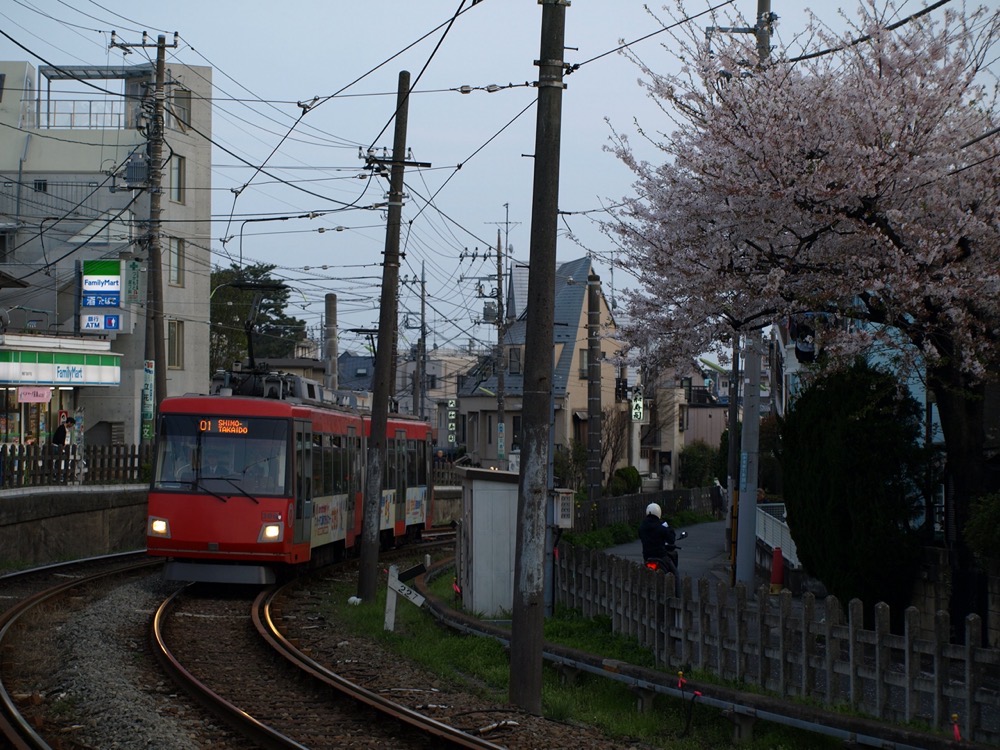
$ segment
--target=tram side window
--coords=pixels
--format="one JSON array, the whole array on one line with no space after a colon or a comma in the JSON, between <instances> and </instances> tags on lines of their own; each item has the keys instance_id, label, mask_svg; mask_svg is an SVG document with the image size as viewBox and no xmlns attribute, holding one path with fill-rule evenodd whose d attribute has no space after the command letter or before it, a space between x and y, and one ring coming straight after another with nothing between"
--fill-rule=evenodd
<instances>
[{"instance_id":1,"label":"tram side window","mask_svg":"<svg viewBox=\"0 0 1000 750\"><path fill-rule=\"evenodd\" d=\"M344 494L347 490L347 480L349 468L346 462L346 453L343 436L338 435L330 435L329 457L330 461L329 466L331 489L332 494Z\"/></svg>"},{"instance_id":2,"label":"tram side window","mask_svg":"<svg viewBox=\"0 0 1000 750\"><path fill-rule=\"evenodd\" d=\"M397 463L397 468L396 481L394 486L397 490L397 501L400 502L405 499L405 494L408 478L408 465L407 440L403 431L396 431L395 443Z\"/></svg>"},{"instance_id":3,"label":"tram side window","mask_svg":"<svg viewBox=\"0 0 1000 750\"><path fill-rule=\"evenodd\" d=\"M416 446L417 486L426 486L428 483L428 443L425 441L415 441Z\"/></svg>"},{"instance_id":4,"label":"tram side window","mask_svg":"<svg viewBox=\"0 0 1000 750\"><path fill-rule=\"evenodd\" d=\"M391 489L396 486L397 468L396 443L395 439L389 438L386 443L385 464L383 475L383 489Z\"/></svg>"},{"instance_id":5,"label":"tram side window","mask_svg":"<svg viewBox=\"0 0 1000 750\"><path fill-rule=\"evenodd\" d=\"M312 438L313 444L313 461L312 472L314 497L321 497L330 494L331 490L329 480L328 462L330 457L329 452L328 437L321 434L314 433Z\"/></svg>"},{"instance_id":6,"label":"tram side window","mask_svg":"<svg viewBox=\"0 0 1000 750\"><path fill-rule=\"evenodd\" d=\"M351 498L361 491L362 483L362 439L358 436L349 436L349 449L348 462L349 466L348 479L348 491Z\"/></svg>"},{"instance_id":7,"label":"tram side window","mask_svg":"<svg viewBox=\"0 0 1000 750\"><path fill-rule=\"evenodd\" d=\"M417 458L417 442L411 439L406 441L406 487L414 487L420 484L418 476L419 466Z\"/></svg>"}]
</instances>

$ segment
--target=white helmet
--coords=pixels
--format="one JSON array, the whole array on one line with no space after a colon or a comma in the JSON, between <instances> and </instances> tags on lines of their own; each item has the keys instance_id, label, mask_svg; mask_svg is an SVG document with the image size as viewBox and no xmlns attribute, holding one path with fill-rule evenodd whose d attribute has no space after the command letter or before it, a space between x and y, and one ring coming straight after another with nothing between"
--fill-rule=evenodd
<instances>
[{"instance_id":1,"label":"white helmet","mask_svg":"<svg viewBox=\"0 0 1000 750\"><path fill-rule=\"evenodd\" d=\"M661 509L659 505L655 503L652 503L647 506L646 510L646 514L655 516L659 519L661 516Z\"/></svg>"}]
</instances>

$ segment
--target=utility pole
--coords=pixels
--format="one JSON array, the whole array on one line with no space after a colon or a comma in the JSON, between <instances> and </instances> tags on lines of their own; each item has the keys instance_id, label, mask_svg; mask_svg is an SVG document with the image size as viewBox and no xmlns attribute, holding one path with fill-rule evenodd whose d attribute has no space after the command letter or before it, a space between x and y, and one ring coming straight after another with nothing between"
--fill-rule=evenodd
<instances>
[{"instance_id":1,"label":"utility pole","mask_svg":"<svg viewBox=\"0 0 1000 750\"><path fill-rule=\"evenodd\" d=\"M144 356L144 382L142 391L140 444L151 445L154 439L155 415L159 404L166 395L166 372L167 368L162 293L161 207L163 172L163 145L165 98L165 51L168 46L164 35L158 35L156 45L148 43L148 36L144 31L142 44L129 44L112 41L112 45L123 49L157 47L153 98L153 114L147 126L150 207L149 228L147 239L147 281ZM178 35L175 31L172 47L178 47Z\"/></svg>"},{"instance_id":2,"label":"utility pole","mask_svg":"<svg viewBox=\"0 0 1000 750\"><path fill-rule=\"evenodd\" d=\"M337 297L336 293L326 293L325 298L325 344L324 349L325 371L324 386L335 391L339 388L338 360L339 356L338 344Z\"/></svg>"},{"instance_id":3,"label":"utility pole","mask_svg":"<svg viewBox=\"0 0 1000 750\"><path fill-rule=\"evenodd\" d=\"M588 309L588 462L587 466L588 478L588 494L591 504L597 503L601 497L603 476L601 454L602 414L601 391L600 307L601 289L601 281L599 276L591 270L587 283Z\"/></svg>"},{"instance_id":4,"label":"utility pole","mask_svg":"<svg viewBox=\"0 0 1000 750\"><path fill-rule=\"evenodd\" d=\"M737 438L737 429L739 420L740 344L740 332L734 329L733 334L732 368L730 381L728 423L729 433L727 462L728 472L727 492L730 511L726 531L726 540L729 550L731 569L730 583L735 586L736 534L736 527L738 516L738 503L739 497L737 485L739 476L739 444Z\"/></svg>"},{"instance_id":5,"label":"utility pole","mask_svg":"<svg viewBox=\"0 0 1000 750\"><path fill-rule=\"evenodd\" d=\"M523 439L519 481L511 639L509 697L511 703L534 714L541 714L543 634L546 555L551 543L552 502L548 480L551 457L550 438L552 410L555 269L558 216L560 141L564 64L565 13L570 0L539 0L542 11L539 69L530 242L530 269L528 289L523 400Z\"/></svg>"},{"instance_id":6,"label":"utility pole","mask_svg":"<svg viewBox=\"0 0 1000 750\"><path fill-rule=\"evenodd\" d=\"M497 234L497 321L498 341L496 362L497 370L497 400L498 460L502 466L506 459L505 428L505 377L506 361L504 347L504 337L506 331L504 305L504 274L503 269L504 257L499 228Z\"/></svg>"},{"instance_id":7,"label":"utility pole","mask_svg":"<svg viewBox=\"0 0 1000 750\"><path fill-rule=\"evenodd\" d=\"M509 203L505 203L505 220L501 222L488 222L504 226L504 236L502 245L499 227L497 234L497 312L498 346L496 358L497 376L497 395L498 413L497 417L498 441L498 460L502 468L506 455L505 394L505 371L507 364L504 348L504 339L507 329L505 315L504 300L505 294L504 253L509 247L509 232L511 225L517 226L521 222L511 222L509 218Z\"/></svg>"},{"instance_id":8,"label":"utility pole","mask_svg":"<svg viewBox=\"0 0 1000 750\"><path fill-rule=\"evenodd\" d=\"M744 398L744 415L742 433L739 509L736 531L737 539L736 560L736 582L745 584L749 590L753 590L755 579L756 517L757 488L759 479L760 376L761 368L761 331L757 329L746 336L745 366L746 370L746 386ZM771 15L770 0L758 0L756 22L753 30L757 38L758 62L762 68L769 61Z\"/></svg>"},{"instance_id":9,"label":"utility pole","mask_svg":"<svg viewBox=\"0 0 1000 750\"><path fill-rule=\"evenodd\" d=\"M426 359L426 288L425 262L421 262L421 299L420 334L416 366L417 372L416 395L416 415L421 419L425 419Z\"/></svg>"},{"instance_id":10,"label":"utility pole","mask_svg":"<svg viewBox=\"0 0 1000 750\"><path fill-rule=\"evenodd\" d=\"M399 73L393 149L391 162L386 235L383 268L378 336L375 360L371 421L367 452L367 471L364 490L358 595L364 602L373 602L376 596L379 541L379 524L383 470L385 462L387 443L386 435L393 368L394 340L397 328L400 231L403 197L410 76L406 70Z\"/></svg>"}]
</instances>

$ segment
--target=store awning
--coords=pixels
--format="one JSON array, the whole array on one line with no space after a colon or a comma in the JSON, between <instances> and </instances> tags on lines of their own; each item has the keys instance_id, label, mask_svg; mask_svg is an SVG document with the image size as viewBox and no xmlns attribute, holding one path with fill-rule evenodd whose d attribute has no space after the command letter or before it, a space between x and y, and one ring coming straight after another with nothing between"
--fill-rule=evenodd
<instances>
[{"instance_id":1,"label":"store awning","mask_svg":"<svg viewBox=\"0 0 1000 750\"><path fill-rule=\"evenodd\" d=\"M120 354L112 352L93 352L62 350L37 350L0 348L0 385L14 386L27 385L70 386L119 386L121 382Z\"/></svg>"}]
</instances>

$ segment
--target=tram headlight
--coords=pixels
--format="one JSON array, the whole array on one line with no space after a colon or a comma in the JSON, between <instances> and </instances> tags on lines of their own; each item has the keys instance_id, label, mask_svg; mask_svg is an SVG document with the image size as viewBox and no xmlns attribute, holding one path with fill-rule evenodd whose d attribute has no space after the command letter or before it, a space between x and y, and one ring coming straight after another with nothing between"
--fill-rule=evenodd
<instances>
[{"instance_id":1,"label":"tram headlight","mask_svg":"<svg viewBox=\"0 0 1000 750\"><path fill-rule=\"evenodd\" d=\"M147 536L151 536L165 538L171 538L169 522L166 518L152 517L148 517Z\"/></svg>"},{"instance_id":2,"label":"tram headlight","mask_svg":"<svg viewBox=\"0 0 1000 750\"><path fill-rule=\"evenodd\" d=\"M279 523L265 523L261 528L260 533L258 538L258 542L277 542L282 541L284 529L283 525Z\"/></svg>"}]
</instances>

